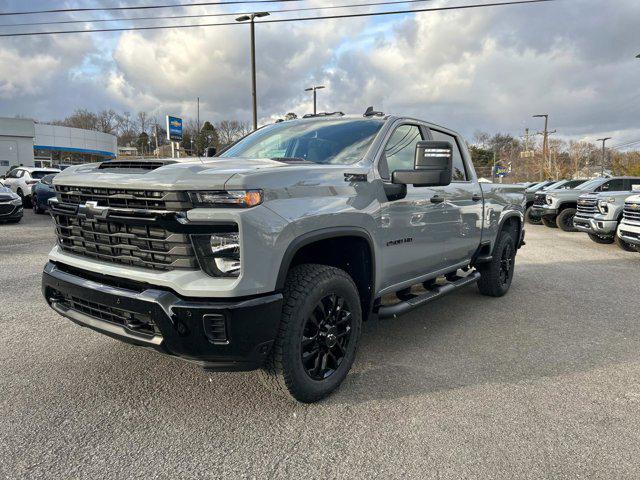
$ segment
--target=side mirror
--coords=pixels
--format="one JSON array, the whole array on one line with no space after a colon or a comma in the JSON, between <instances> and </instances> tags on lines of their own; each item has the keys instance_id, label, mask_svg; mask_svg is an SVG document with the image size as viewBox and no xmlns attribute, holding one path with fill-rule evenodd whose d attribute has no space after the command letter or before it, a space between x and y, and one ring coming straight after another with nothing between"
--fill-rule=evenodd
<instances>
[{"instance_id":1,"label":"side mirror","mask_svg":"<svg viewBox=\"0 0 640 480\"><path fill-rule=\"evenodd\" d=\"M205 151L205 156L208 157L215 157L217 150L215 147L207 147Z\"/></svg>"},{"instance_id":2,"label":"side mirror","mask_svg":"<svg viewBox=\"0 0 640 480\"><path fill-rule=\"evenodd\" d=\"M452 164L453 148L451 142L441 141L421 141L416 144L413 170L397 170L392 173L392 183L410 185L429 187L438 186L446 186L450 184L452 179Z\"/></svg>"}]
</instances>

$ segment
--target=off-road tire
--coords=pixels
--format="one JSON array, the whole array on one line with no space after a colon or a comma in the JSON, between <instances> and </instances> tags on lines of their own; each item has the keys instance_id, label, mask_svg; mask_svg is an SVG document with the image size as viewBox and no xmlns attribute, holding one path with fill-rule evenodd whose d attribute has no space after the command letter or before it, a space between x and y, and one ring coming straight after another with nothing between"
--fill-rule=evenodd
<instances>
[{"instance_id":1,"label":"off-road tire","mask_svg":"<svg viewBox=\"0 0 640 480\"><path fill-rule=\"evenodd\" d=\"M526 209L525 214L525 219L529 224L536 225L541 225L542 221L541 217L532 216L532 208L531 206Z\"/></svg>"},{"instance_id":2,"label":"off-road tire","mask_svg":"<svg viewBox=\"0 0 640 480\"><path fill-rule=\"evenodd\" d=\"M556 223L555 219L551 219L543 217L541 217L541 221L544 226L551 228L558 228Z\"/></svg>"},{"instance_id":3,"label":"off-road tire","mask_svg":"<svg viewBox=\"0 0 640 480\"><path fill-rule=\"evenodd\" d=\"M572 208L566 208L557 215L556 219L556 223L558 228L565 232L576 232L578 231L573 224L573 218L576 213L576 209Z\"/></svg>"},{"instance_id":4,"label":"off-road tire","mask_svg":"<svg viewBox=\"0 0 640 480\"><path fill-rule=\"evenodd\" d=\"M627 242L622 239L616 234L614 238L615 243L619 246L618 247L627 252L638 252L638 249L633 245Z\"/></svg>"},{"instance_id":5,"label":"off-road tire","mask_svg":"<svg viewBox=\"0 0 640 480\"><path fill-rule=\"evenodd\" d=\"M492 260L488 263L479 265L477 269L481 276L478 282L478 288L481 294L494 297L501 297L507 293L512 282L514 273L516 252L517 251L515 242L510 232L502 231L499 235L496 245L493 252ZM505 264L506 257L508 257L509 263Z\"/></svg>"},{"instance_id":6,"label":"off-road tire","mask_svg":"<svg viewBox=\"0 0 640 480\"><path fill-rule=\"evenodd\" d=\"M283 293L283 309L278 333L273 348L260 373L263 383L276 393L291 397L301 402L308 403L316 402L332 393L346 377L354 361L362 326L361 304L357 288L352 279L344 270L328 266L315 264L304 264L293 267L287 277ZM336 295L343 298L351 315L350 332L341 363L328 377L321 380L313 379L305 369L302 360L302 339L305 327L315 308L329 295Z\"/></svg>"},{"instance_id":7,"label":"off-road tire","mask_svg":"<svg viewBox=\"0 0 640 480\"><path fill-rule=\"evenodd\" d=\"M588 233L589 238L594 242L600 244L613 244L615 240L614 236L603 236L591 233Z\"/></svg>"}]
</instances>

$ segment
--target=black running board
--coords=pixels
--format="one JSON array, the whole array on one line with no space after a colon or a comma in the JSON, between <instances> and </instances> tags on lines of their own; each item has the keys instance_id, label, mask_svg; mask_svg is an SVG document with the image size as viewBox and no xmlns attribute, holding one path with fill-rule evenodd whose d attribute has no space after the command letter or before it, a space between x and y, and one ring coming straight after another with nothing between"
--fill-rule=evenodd
<instances>
[{"instance_id":1,"label":"black running board","mask_svg":"<svg viewBox=\"0 0 640 480\"><path fill-rule=\"evenodd\" d=\"M378 312L378 318L384 318L395 317L403 314L409 311L424 305L432 301L440 298L458 289L477 282L480 277L480 273L475 271L470 274L454 281L427 291L426 293L398 303L393 305L379 307Z\"/></svg>"}]
</instances>

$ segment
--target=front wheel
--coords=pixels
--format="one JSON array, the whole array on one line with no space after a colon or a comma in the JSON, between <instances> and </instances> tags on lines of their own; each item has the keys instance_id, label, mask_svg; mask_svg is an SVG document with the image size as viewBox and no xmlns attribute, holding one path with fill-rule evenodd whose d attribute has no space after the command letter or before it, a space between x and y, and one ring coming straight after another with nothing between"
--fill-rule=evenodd
<instances>
[{"instance_id":1,"label":"front wheel","mask_svg":"<svg viewBox=\"0 0 640 480\"><path fill-rule=\"evenodd\" d=\"M636 246L627 242L622 239L616 234L614 240L618 247L625 251L630 252L638 252L638 250Z\"/></svg>"},{"instance_id":2,"label":"front wheel","mask_svg":"<svg viewBox=\"0 0 640 480\"><path fill-rule=\"evenodd\" d=\"M496 297L500 297L506 294L509 289L512 282L515 266L516 248L514 240L509 232L503 231L498 238L491 261L485 264L479 265L477 269L481 275L478 284L478 288L481 294Z\"/></svg>"},{"instance_id":3,"label":"front wheel","mask_svg":"<svg viewBox=\"0 0 640 480\"><path fill-rule=\"evenodd\" d=\"M525 220L530 224L535 225L539 225L542 223L542 219L540 217L532 215L532 207L528 207L525 212Z\"/></svg>"},{"instance_id":4,"label":"front wheel","mask_svg":"<svg viewBox=\"0 0 640 480\"><path fill-rule=\"evenodd\" d=\"M556 218L557 227L566 232L574 232L578 231L573 224L573 220L576 213L576 209L570 208L566 208L560 212Z\"/></svg>"},{"instance_id":5,"label":"front wheel","mask_svg":"<svg viewBox=\"0 0 640 480\"><path fill-rule=\"evenodd\" d=\"M548 218L544 217L542 217L541 220L543 225L550 228L557 228L557 223L556 225L555 219Z\"/></svg>"},{"instance_id":6,"label":"front wheel","mask_svg":"<svg viewBox=\"0 0 640 480\"><path fill-rule=\"evenodd\" d=\"M304 264L295 267L289 272L285 286L282 318L273 349L261 373L264 383L276 392L288 395L301 402L310 403L324 398L336 389L346 377L354 361L362 323L361 305L357 288L350 276L343 270L323 265Z\"/></svg>"},{"instance_id":7,"label":"front wheel","mask_svg":"<svg viewBox=\"0 0 640 480\"><path fill-rule=\"evenodd\" d=\"M613 236L606 236L589 233L588 235L590 239L596 243L601 244L610 244L614 243L615 240Z\"/></svg>"}]
</instances>

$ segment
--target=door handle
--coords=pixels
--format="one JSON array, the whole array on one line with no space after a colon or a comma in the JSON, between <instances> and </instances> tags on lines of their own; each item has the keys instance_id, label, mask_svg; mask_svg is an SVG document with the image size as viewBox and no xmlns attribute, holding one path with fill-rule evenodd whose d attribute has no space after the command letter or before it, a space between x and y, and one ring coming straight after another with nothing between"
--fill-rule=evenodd
<instances>
[{"instance_id":1,"label":"door handle","mask_svg":"<svg viewBox=\"0 0 640 480\"><path fill-rule=\"evenodd\" d=\"M472 201L476 202L482 200L482 196L479 194L477 193L472 196Z\"/></svg>"},{"instance_id":2,"label":"door handle","mask_svg":"<svg viewBox=\"0 0 640 480\"><path fill-rule=\"evenodd\" d=\"M435 204L444 202L444 197L438 195L434 195L436 196L431 197L430 202Z\"/></svg>"}]
</instances>

